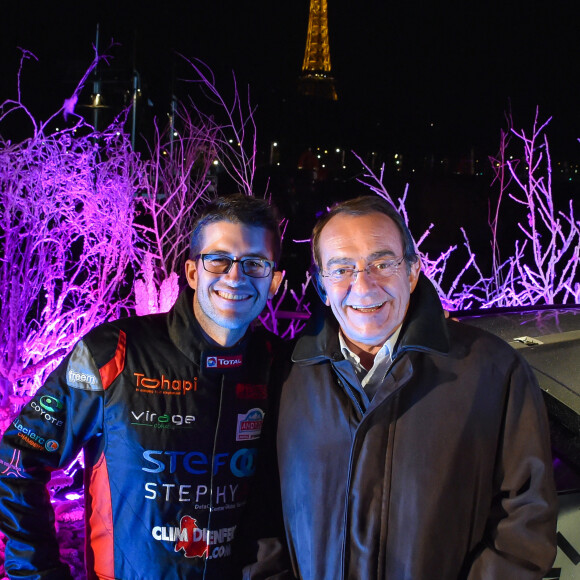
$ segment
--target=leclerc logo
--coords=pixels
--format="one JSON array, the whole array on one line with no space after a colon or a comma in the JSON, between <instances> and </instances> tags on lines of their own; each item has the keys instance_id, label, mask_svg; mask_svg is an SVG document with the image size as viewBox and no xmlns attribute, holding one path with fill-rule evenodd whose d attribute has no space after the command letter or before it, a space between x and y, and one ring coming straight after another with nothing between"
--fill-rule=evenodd
<instances>
[{"instance_id":1,"label":"leclerc logo","mask_svg":"<svg viewBox=\"0 0 580 580\"><path fill-rule=\"evenodd\" d=\"M237 355L233 356L208 356L206 360L206 368L220 369L227 368L233 368L238 367L242 365L242 355Z\"/></svg>"}]
</instances>

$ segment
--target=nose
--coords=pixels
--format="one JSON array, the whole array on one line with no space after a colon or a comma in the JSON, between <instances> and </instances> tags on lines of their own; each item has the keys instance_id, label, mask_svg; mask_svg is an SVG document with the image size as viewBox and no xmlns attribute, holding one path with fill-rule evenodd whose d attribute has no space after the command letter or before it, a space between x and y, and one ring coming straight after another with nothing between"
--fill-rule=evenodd
<instances>
[{"instance_id":1,"label":"nose","mask_svg":"<svg viewBox=\"0 0 580 580\"><path fill-rule=\"evenodd\" d=\"M245 276L240 262L237 261L232 263L230 270L224 276L227 280L236 281L241 280Z\"/></svg>"},{"instance_id":2,"label":"nose","mask_svg":"<svg viewBox=\"0 0 580 580\"><path fill-rule=\"evenodd\" d=\"M360 294L364 293L372 287L374 283L374 279L371 275L368 267L353 271L353 279L351 283L351 292L354 291Z\"/></svg>"}]
</instances>

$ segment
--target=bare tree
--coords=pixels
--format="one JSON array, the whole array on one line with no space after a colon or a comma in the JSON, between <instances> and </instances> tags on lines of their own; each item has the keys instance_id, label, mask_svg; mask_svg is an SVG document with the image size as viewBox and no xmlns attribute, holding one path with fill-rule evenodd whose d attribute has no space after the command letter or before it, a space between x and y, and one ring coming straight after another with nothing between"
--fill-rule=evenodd
<instances>
[{"instance_id":1,"label":"bare tree","mask_svg":"<svg viewBox=\"0 0 580 580\"><path fill-rule=\"evenodd\" d=\"M134 195L143 174L141 164L122 129L122 118L103 132L96 133L74 114L74 104L83 85L79 85L60 110L77 119L72 127L51 133L46 122L38 123L18 97L2 105L0 120L11 114L23 114L31 123L33 135L17 144L0 137L0 391L3 400L1 423L7 421L22 403L24 398L32 394L47 374L82 335L101 322L118 315L127 302L130 288L129 267L135 258Z\"/></svg>"}]
</instances>

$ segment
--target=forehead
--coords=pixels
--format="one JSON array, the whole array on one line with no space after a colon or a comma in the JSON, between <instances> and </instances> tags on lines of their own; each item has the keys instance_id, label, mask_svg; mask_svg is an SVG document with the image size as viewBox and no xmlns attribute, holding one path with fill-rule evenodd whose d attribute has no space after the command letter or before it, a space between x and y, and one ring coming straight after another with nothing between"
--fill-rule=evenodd
<instances>
[{"instance_id":1,"label":"forehead","mask_svg":"<svg viewBox=\"0 0 580 580\"><path fill-rule=\"evenodd\" d=\"M265 228L222 220L210 223L203 227L200 238L200 253L225 252L236 256L251 255L264 256L273 259L274 251L274 235Z\"/></svg>"},{"instance_id":2,"label":"forehead","mask_svg":"<svg viewBox=\"0 0 580 580\"><path fill-rule=\"evenodd\" d=\"M376 254L389 255L400 257L403 253L403 242L401 232L393 220L385 214L379 213L373 213L361 216L354 216L346 214L339 214L330 219L321 231L319 241L319 250L322 264L326 264L328 260L335 258L348 258L353 260L366 259Z\"/></svg>"}]
</instances>

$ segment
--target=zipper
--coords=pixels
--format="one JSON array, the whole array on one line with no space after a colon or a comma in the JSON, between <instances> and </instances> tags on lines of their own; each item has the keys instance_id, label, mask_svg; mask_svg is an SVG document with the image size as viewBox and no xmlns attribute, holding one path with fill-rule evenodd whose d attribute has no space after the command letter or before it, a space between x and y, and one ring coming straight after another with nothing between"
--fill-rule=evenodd
<instances>
[{"instance_id":1,"label":"zipper","mask_svg":"<svg viewBox=\"0 0 580 580\"><path fill-rule=\"evenodd\" d=\"M358 438L358 434L363 423L369 420L378 408L373 409L365 416L355 398L351 396L349 397L354 401L361 413L362 418L355 432L355 436L350 450L348 471L347 476L347 483L345 497L345 505L343 531L343 539L341 553L341 580L344 580L346 571L345 568L346 558L348 522L349 512L349 502L354 459L354 450L356 446ZM384 380L390 371L393 365L400 357L404 351L398 351L388 368L383 379ZM390 401L394 396L398 394L400 387L388 395L380 405L381 406ZM345 388L343 382L337 374L339 384ZM350 395L351 389L346 390Z\"/></svg>"},{"instance_id":2,"label":"zipper","mask_svg":"<svg viewBox=\"0 0 580 580\"><path fill-rule=\"evenodd\" d=\"M218 409L218 413L214 435L211 466L210 483L210 494L209 509L207 529L209 534L211 528L211 524L213 509L214 482L215 470L215 460L217 449L218 436L220 427L222 411L223 399L225 377L222 373L221 377L220 392ZM204 563L203 580L205 580L209 558L209 543L208 545L208 555L207 555Z\"/></svg>"}]
</instances>

